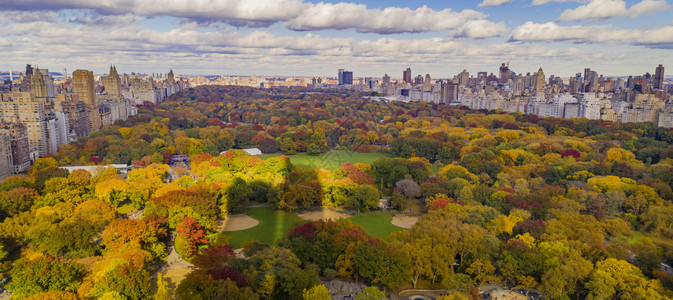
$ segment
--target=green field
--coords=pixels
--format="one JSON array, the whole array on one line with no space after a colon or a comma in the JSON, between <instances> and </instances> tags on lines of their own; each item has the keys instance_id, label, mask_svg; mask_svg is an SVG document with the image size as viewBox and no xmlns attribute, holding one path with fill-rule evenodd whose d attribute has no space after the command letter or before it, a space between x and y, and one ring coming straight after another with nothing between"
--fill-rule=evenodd
<instances>
[{"instance_id":1,"label":"green field","mask_svg":"<svg viewBox=\"0 0 673 300\"><path fill-rule=\"evenodd\" d=\"M360 153L342 150L335 150L316 156L309 155L305 153L302 153L294 155L285 155L290 158L290 160L293 165L303 168L324 169L331 171L335 171L342 163L357 163L357 162L370 164L378 158L389 157L389 155L384 153ZM283 154L277 153L275 154L267 154L259 156L264 160L269 158L281 156Z\"/></svg>"},{"instance_id":2,"label":"green field","mask_svg":"<svg viewBox=\"0 0 673 300\"><path fill-rule=\"evenodd\" d=\"M133 205L134 204L129 203L119 207L116 209L118 213L124 215L129 213L135 209Z\"/></svg>"},{"instance_id":3,"label":"green field","mask_svg":"<svg viewBox=\"0 0 673 300\"><path fill-rule=\"evenodd\" d=\"M360 213L350 218L351 222L358 224L364 228L367 233L374 236L382 238L387 238L392 232L402 230L404 229L396 226L391 223L392 219L392 215L387 213Z\"/></svg>"},{"instance_id":4,"label":"green field","mask_svg":"<svg viewBox=\"0 0 673 300\"><path fill-rule=\"evenodd\" d=\"M272 207L256 207L248 209L248 215L260 222L257 226L244 230L224 233L231 237L230 244L235 249L241 248L242 244L247 241L254 240L270 244L274 244L278 240L287 232L294 223L302 222L303 220L294 213L286 212L282 210L277 210Z\"/></svg>"}]
</instances>

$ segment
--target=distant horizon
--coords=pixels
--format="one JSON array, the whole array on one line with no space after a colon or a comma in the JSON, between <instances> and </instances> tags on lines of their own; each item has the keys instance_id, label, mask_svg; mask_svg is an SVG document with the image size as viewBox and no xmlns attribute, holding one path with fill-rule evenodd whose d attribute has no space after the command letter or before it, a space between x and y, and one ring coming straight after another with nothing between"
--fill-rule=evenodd
<instances>
[{"instance_id":1,"label":"distant horizon","mask_svg":"<svg viewBox=\"0 0 673 300\"><path fill-rule=\"evenodd\" d=\"M334 75L285 75L251 74L244 74L240 75L234 74L185 74L173 70L176 76L183 76L196 77L200 76L209 77L278 77L288 78L290 77L303 78L312 78L316 77L337 78L336 74ZM370 77L377 78L381 78L386 74L392 78L390 79L402 79L402 76L392 76L391 73L387 73L377 76L355 76L358 74L354 71L354 79L362 79ZM135 73L136 74L152 75L152 73L165 75L169 71L161 72L125 72L118 70L120 75ZM604 75L599 73L599 75L603 75L604 78L627 78L630 76L642 76L645 74L615 75ZM549 74L545 71L547 78L552 75L558 78L567 79L574 77L575 76L558 76L555 74ZM440 80L453 79L453 77L434 77L430 73L432 80ZM0 76L9 76L9 70L0 70ZM63 77L63 72L54 72L50 71L49 74ZM470 77L477 77L475 75L479 72L484 72L486 71L468 72L470 73ZM673 75L665 75L664 79L669 80L673 80ZM16 76L25 72L25 71L11 71ZM94 76L103 76L108 73L98 73L94 72ZM487 72L490 74L499 75L495 72ZM526 75L522 72L515 72L518 74ZM72 72L69 72L68 77L72 76ZM417 74L411 77L417 77L420 74ZM654 77L654 72L649 73ZM531 76L535 73L531 71Z\"/></svg>"},{"instance_id":2,"label":"distant horizon","mask_svg":"<svg viewBox=\"0 0 673 300\"><path fill-rule=\"evenodd\" d=\"M450 77L465 69L496 73L501 63L508 63L518 73L535 72L542 65L547 75L571 76L588 66L607 77L652 73L658 64L670 63L673 46L672 0L502 0L458 1L344 0L329 2L314 0L199 1L177 0L161 3L143 0L82 2L78 0L44 1L40 0L4 1L0 26L1 52L12 60L3 62L2 68L23 69L28 62L44 66L73 66L104 74L111 63L121 70L135 70L146 73L173 68L183 74L275 74L279 76L315 76L319 74L335 74L337 69L353 70L358 77L378 77L411 68L414 74L433 74L437 77Z\"/></svg>"}]
</instances>

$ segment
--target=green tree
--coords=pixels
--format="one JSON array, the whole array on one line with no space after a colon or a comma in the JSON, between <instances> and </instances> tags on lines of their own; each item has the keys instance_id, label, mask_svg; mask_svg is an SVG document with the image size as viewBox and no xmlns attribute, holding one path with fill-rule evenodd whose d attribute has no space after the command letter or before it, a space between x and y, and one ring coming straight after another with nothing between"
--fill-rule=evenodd
<instances>
[{"instance_id":1,"label":"green tree","mask_svg":"<svg viewBox=\"0 0 673 300\"><path fill-rule=\"evenodd\" d=\"M63 259L47 257L34 260L22 260L15 265L10 272L12 280L6 287L9 290L18 298L24 298L37 293L52 291L60 291L75 292L80 285L86 272L84 268L81 264L64 260Z\"/></svg>"},{"instance_id":2,"label":"green tree","mask_svg":"<svg viewBox=\"0 0 673 300\"><path fill-rule=\"evenodd\" d=\"M370 185L361 185L354 191L352 196L351 203L352 203L351 207L359 210L368 211L377 207L379 202L380 196L379 191L374 187Z\"/></svg>"},{"instance_id":3,"label":"green tree","mask_svg":"<svg viewBox=\"0 0 673 300\"><path fill-rule=\"evenodd\" d=\"M355 298L357 300L382 300L386 299L385 294L381 291L375 286L371 286L366 288L361 292L356 295Z\"/></svg>"},{"instance_id":4,"label":"green tree","mask_svg":"<svg viewBox=\"0 0 673 300\"><path fill-rule=\"evenodd\" d=\"M245 180L239 177L236 177L226 190L227 200L227 213L231 212L236 213L243 212L247 208L249 201L253 194L252 190Z\"/></svg>"}]
</instances>

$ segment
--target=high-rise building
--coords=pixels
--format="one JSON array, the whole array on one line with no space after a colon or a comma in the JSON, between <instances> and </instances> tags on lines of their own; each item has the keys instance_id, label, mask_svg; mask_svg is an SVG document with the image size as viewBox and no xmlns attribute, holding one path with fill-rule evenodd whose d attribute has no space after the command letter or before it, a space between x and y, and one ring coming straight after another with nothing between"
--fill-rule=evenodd
<instances>
[{"instance_id":1,"label":"high-rise building","mask_svg":"<svg viewBox=\"0 0 673 300\"><path fill-rule=\"evenodd\" d=\"M414 80L414 84L418 85L423 84L423 80L424 80L422 75L419 74Z\"/></svg>"},{"instance_id":2,"label":"high-rise building","mask_svg":"<svg viewBox=\"0 0 673 300\"><path fill-rule=\"evenodd\" d=\"M403 72L403 82L406 83L412 83L411 70L412 69L408 68L404 71Z\"/></svg>"},{"instance_id":3,"label":"high-rise building","mask_svg":"<svg viewBox=\"0 0 673 300\"><path fill-rule=\"evenodd\" d=\"M31 92L14 92L9 94L3 95L1 110L2 121L7 122L21 122L27 127L28 140L30 147L36 149L40 155L45 155L50 153L50 149L48 143L49 139L44 101L34 98Z\"/></svg>"},{"instance_id":4,"label":"high-rise building","mask_svg":"<svg viewBox=\"0 0 673 300\"><path fill-rule=\"evenodd\" d=\"M88 117L89 117L86 104L80 101L75 101L62 99L62 101L55 101L55 109L61 111L67 115L68 125L69 129L74 132L76 138L88 137L91 133L89 123Z\"/></svg>"},{"instance_id":5,"label":"high-rise building","mask_svg":"<svg viewBox=\"0 0 673 300\"><path fill-rule=\"evenodd\" d=\"M99 109L97 104L95 92L95 85L92 71L84 70L75 70L72 75L73 89L73 93L78 96L78 100L84 102L88 108L88 117L90 132L98 131L102 125L102 122Z\"/></svg>"},{"instance_id":6,"label":"high-rise building","mask_svg":"<svg viewBox=\"0 0 673 300\"><path fill-rule=\"evenodd\" d=\"M388 86L390 83L390 76L387 74L385 74L382 79L382 82L384 86Z\"/></svg>"},{"instance_id":7,"label":"high-rise building","mask_svg":"<svg viewBox=\"0 0 673 300\"><path fill-rule=\"evenodd\" d=\"M441 91L441 99L442 103L449 104L454 101L457 101L459 98L459 85L451 81L447 81L446 83L440 83L442 88Z\"/></svg>"},{"instance_id":8,"label":"high-rise building","mask_svg":"<svg viewBox=\"0 0 673 300\"><path fill-rule=\"evenodd\" d=\"M120 77L117 72L116 67L111 66L108 76L106 76L103 82L105 88L105 92L110 96L114 97L118 97L122 95L121 90L121 81Z\"/></svg>"},{"instance_id":9,"label":"high-rise building","mask_svg":"<svg viewBox=\"0 0 673 300\"><path fill-rule=\"evenodd\" d=\"M431 91L432 87L431 80L432 82L431 76L428 74L426 74L424 82L424 91L427 92Z\"/></svg>"},{"instance_id":10,"label":"high-rise building","mask_svg":"<svg viewBox=\"0 0 673 300\"><path fill-rule=\"evenodd\" d=\"M541 67L540 67L537 73L536 74L536 83L535 85L536 93L544 93L545 81L545 75Z\"/></svg>"},{"instance_id":11,"label":"high-rise building","mask_svg":"<svg viewBox=\"0 0 673 300\"><path fill-rule=\"evenodd\" d=\"M343 85L352 85L353 83L353 72L351 71L343 71L342 76L342 81Z\"/></svg>"},{"instance_id":12,"label":"high-rise building","mask_svg":"<svg viewBox=\"0 0 673 300\"><path fill-rule=\"evenodd\" d=\"M30 166L30 147L29 145L27 129L23 123L4 123L1 128L9 133L12 155L12 159L13 173L16 174L27 171Z\"/></svg>"},{"instance_id":13,"label":"high-rise building","mask_svg":"<svg viewBox=\"0 0 673 300\"><path fill-rule=\"evenodd\" d=\"M12 175L13 173L10 136L6 130L0 130L0 180L3 180Z\"/></svg>"},{"instance_id":14,"label":"high-rise building","mask_svg":"<svg viewBox=\"0 0 673 300\"><path fill-rule=\"evenodd\" d=\"M20 91L30 91L31 87L31 82L33 73L33 69L31 65L27 63L25 73L23 76Z\"/></svg>"},{"instance_id":15,"label":"high-rise building","mask_svg":"<svg viewBox=\"0 0 673 300\"><path fill-rule=\"evenodd\" d=\"M77 70L73 72L72 78L73 88L73 93L77 95L79 100L91 107L96 106L95 89L95 84L93 75L93 71L83 70Z\"/></svg>"},{"instance_id":16,"label":"high-rise building","mask_svg":"<svg viewBox=\"0 0 673 300\"><path fill-rule=\"evenodd\" d=\"M502 83L506 83L509 81L510 77L510 75L509 64L502 63L502 64L499 70L500 71L500 75L499 82Z\"/></svg>"},{"instance_id":17,"label":"high-rise building","mask_svg":"<svg viewBox=\"0 0 673 300\"><path fill-rule=\"evenodd\" d=\"M469 72L468 72L464 69L459 75L459 85L462 86L467 86L469 82Z\"/></svg>"},{"instance_id":18,"label":"high-rise building","mask_svg":"<svg viewBox=\"0 0 673 300\"><path fill-rule=\"evenodd\" d=\"M343 77L344 69L339 69L338 72L338 77L337 82L338 80L338 85L342 85L344 84L343 81Z\"/></svg>"},{"instance_id":19,"label":"high-rise building","mask_svg":"<svg viewBox=\"0 0 673 300\"><path fill-rule=\"evenodd\" d=\"M656 90L663 89L664 85L663 86L664 74L664 67L660 64L656 69L654 78L653 87Z\"/></svg>"},{"instance_id":20,"label":"high-rise building","mask_svg":"<svg viewBox=\"0 0 673 300\"><path fill-rule=\"evenodd\" d=\"M48 97L47 86L45 79L45 76L41 73L39 69L35 69L35 71L31 79L31 91L34 97L44 101Z\"/></svg>"}]
</instances>

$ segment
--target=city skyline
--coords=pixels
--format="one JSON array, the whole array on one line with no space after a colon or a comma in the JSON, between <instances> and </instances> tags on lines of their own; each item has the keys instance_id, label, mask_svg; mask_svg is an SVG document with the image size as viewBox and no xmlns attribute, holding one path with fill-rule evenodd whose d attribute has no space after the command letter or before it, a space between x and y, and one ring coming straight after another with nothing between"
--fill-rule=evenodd
<instances>
[{"instance_id":1,"label":"city skyline","mask_svg":"<svg viewBox=\"0 0 673 300\"><path fill-rule=\"evenodd\" d=\"M169 5L159 5L153 1L103 1L94 4L66 0L46 5L40 1L2 1L2 50L10 59L0 69L22 70L24 63L49 66L52 70L86 68L102 75L113 63L121 70L150 73L170 68L178 69L183 74L333 76L335 68L343 68L353 71L356 77L381 76L411 67L415 74L433 74L438 78L448 77L465 69L473 73L484 71L496 73L500 62L510 62L512 70L518 73L535 72L540 66L548 73L568 78L588 66L606 76L626 76L651 72L660 62L665 64L673 44L673 24L665 12L671 9L671 4L663 0L624 1L618 0L565 1L553 0L485 0L481 2L445 1L427 1L411 4L400 1L376 1L324 2L293 0L244 2L227 0L214 3L175 1Z\"/></svg>"}]
</instances>

